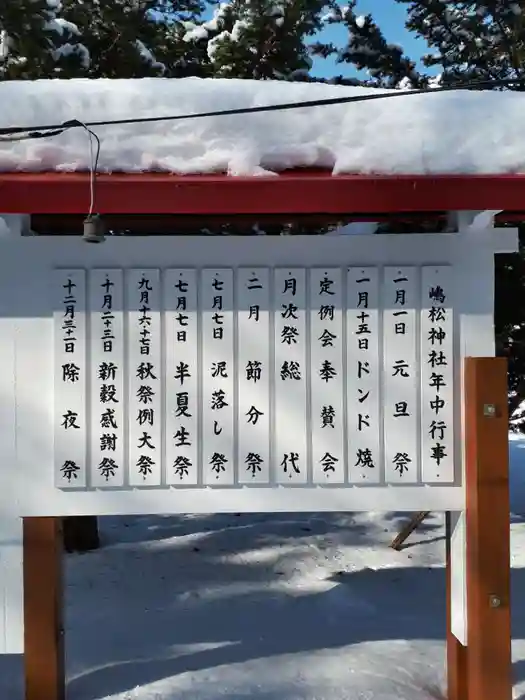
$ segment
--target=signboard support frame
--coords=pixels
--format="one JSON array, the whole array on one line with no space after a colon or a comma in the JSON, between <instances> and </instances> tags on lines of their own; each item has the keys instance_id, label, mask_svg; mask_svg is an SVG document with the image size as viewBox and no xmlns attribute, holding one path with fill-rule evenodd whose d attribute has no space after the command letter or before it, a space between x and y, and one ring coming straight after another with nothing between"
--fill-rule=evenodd
<instances>
[{"instance_id":1,"label":"signboard support frame","mask_svg":"<svg viewBox=\"0 0 525 700\"><path fill-rule=\"evenodd\" d=\"M452 567L450 559L450 547L447 536L447 652L448 700L512 700L511 622L510 605L510 534L507 384L507 362L504 358L484 357L480 358L466 357L464 364L465 448L466 508L465 512L466 556L467 646L463 646L452 633L450 609L452 581Z\"/></svg>"},{"instance_id":2,"label":"signboard support frame","mask_svg":"<svg viewBox=\"0 0 525 700\"><path fill-rule=\"evenodd\" d=\"M54 517L23 518L23 531L24 551L23 564L24 586L24 656L25 700L65 700L66 694L63 613L64 606L63 585L63 541L62 518Z\"/></svg>"},{"instance_id":3,"label":"signboard support frame","mask_svg":"<svg viewBox=\"0 0 525 700\"><path fill-rule=\"evenodd\" d=\"M454 609L453 578L457 589L464 587L468 617L468 639L454 628L452 614L448 614L447 650L450 700L510 700L512 687L510 659L508 445L506 362L500 359L468 357L464 365L464 415L466 502L455 499L454 507L466 509L451 514L451 552L448 563L448 603ZM65 696L61 518L26 518L24 524L24 584L26 700L63 700ZM459 335L462 357L478 352L490 355L493 347L493 253L516 251L516 231L483 229L456 233L448 242L462 267L462 294L468 304L460 310ZM16 370L29 366L31 360L28 339L47 323L47 302L38 284L40 277L28 274L28 285L20 299L10 300L4 316L21 319L17 332L9 330L17 344ZM20 465L35 478L32 494L42 497L47 483L39 473L32 446L19 440L21 455L4 451L5 462ZM416 255L419 236L410 234L410 248L399 246L407 237L384 236L385 248L381 252L391 264L397 257L408 263L421 264ZM90 248L90 266L117 264L121 252L116 241L108 240L103 253ZM18 403L17 428L20 434L32 424L29 397L34 395L34 386L26 382L26 393ZM153 261L155 251L144 251L139 240L126 241L129 254L124 267L134 267L138 258ZM429 259L448 263L445 235L428 237ZM279 264L302 260L295 247L302 242L284 238L285 256L280 252ZM253 246L263 247L259 238L250 242L250 251L236 240L236 268L254 255ZM79 242L60 240L60 261L68 263L75 259L72 248ZM186 246L186 263L192 266L201 254L195 243L182 240L181 245ZM25 257L21 249L18 257L29 272L41 266L40 256ZM82 494L80 514L94 513L91 493ZM4 263L6 289L16 281L16 266ZM227 262L224 240L220 250L211 238L208 246L216 246L214 262ZM229 511L228 492L216 490L212 497L222 503L222 511ZM353 245L367 252L362 240L356 235ZM33 238L34 248L44 250L43 242ZM434 503L421 502L420 507L435 510ZM49 263L55 253L53 249L42 258ZM429 253L439 244L438 258ZM206 504L202 498L196 505L203 511ZM9 415L13 419L15 402L13 398ZM371 238L376 246L381 242L379 236ZM420 491L425 497L432 490L424 488ZM375 264L375 259L364 257L369 264ZM268 258L266 264L272 268L274 261ZM14 432L3 428L6 435Z\"/></svg>"}]
</instances>

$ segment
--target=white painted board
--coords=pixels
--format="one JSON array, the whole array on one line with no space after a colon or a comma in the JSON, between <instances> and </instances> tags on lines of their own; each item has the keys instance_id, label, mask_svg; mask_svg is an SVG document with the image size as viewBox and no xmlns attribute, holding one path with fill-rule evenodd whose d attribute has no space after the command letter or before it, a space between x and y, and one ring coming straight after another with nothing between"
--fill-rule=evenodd
<instances>
[{"instance_id":1,"label":"white painted board","mask_svg":"<svg viewBox=\"0 0 525 700\"><path fill-rule=\"evenodd\" d=\"M96 488L121 487L125 482L125 435L124 392L126 368L124 362L124 294L123 271L119 269L106 270L99 269L90 271L89 279L90 353L90 362L91 448L89 464L89 484Z\"/></svg>"},{"instance_id":2,"label":"white painted board","mask_svg":"<svg viewBox=\"0 0 525 700\"><path fill-rule=\"evenodd\" d=\"M238 344L236 350L238 386L237 422L238 430L238 449L237 460L239 471L239 484L268 484L270 480L270 389L273 377L270 373L270 272L268 268L242 268L237 271L236 299Z\"/></svg>"},{"instance_id":3,"label":"white painted board","mask_svg":"<svg viewBox=\"0 0 525 700\"><path fill-rule=\"evenodd\" d=\"M344 379L343 356L344 347L343 328L343 285L341 268L311 268L309 281L310 349L310 398L313 483L321 485L334 484L341 484L345 482L344 420Z\"/></svg>"},{"instance_id":4,"label":"white painted board","mask_svg":"<svg viewBox=\"0 0 525 700\"><path fill-rule=\"evenodd\" d=\"M419 420L419 390L417 355L417 322L419 299L418 270L414 267L389 267L384 268L382 305L383 309L383 409L384 431L385 477L387 483L404 484L419 483Z\"/></svg>"},{"instance_id":5,"label":"white painted board","mask_svg":"<svg viewBox=\"0 0 525 700\"><path fill-rule=\"evenodd\" d=\"M163 280L165 325L165 435L166 483L175 486L196 486L199 482L199 392L198 272L191 269L170 269L165 271Z\"/></svg>"},{"instance_id":6,"label":"white painted board","mask_svg":"<svg viewBox=\"0 0 525 700\"><path fill-rule=\"evenodd\" d=\"M235 403L234 384L234 336L233 271L229 269L203 269L201 278L200 297L202 317L202 419L203 423L202 436L203 479L205 484L216 486L229 486L235 483L234 416Z\"/></svg>"},{"instance_id":7,"label":"white painted board","mask_svg":"<svg viewBox=\"0 0 525 700\"><path fill-rule=\"evenodd\" d=\"M84 270L76 269L57 269L52 272L54 309L54 439L55 461L55 483L60 488L80 488L87 486L87 374L86 343L86 275Z\"/></svg>"},{"instance_id":8,"label":"white painted board","mask_svg":"<svg viewBox=\"0 0 525 700\"><path fill-rule=\"evenodd\" d=\"M422 482L427 483L454 483L454 374L453 329L453 282L451 266L427 266L422 268L421 348L421 448Z\"/></svg>"},{"instance_id":9,"label":"white painted board","mask_svg":"<svg viewBox=\"0 0 525 700\"><path fill-rule=\"evenodd\" d=\"M350 482L357 484L378 484L383 480L382 425L380 386L381 371L380 358L380 328L379 271L377 267L353 267L348 269L346 294L347 322L346 350L347 356L347 414L348 436L348 469Z\"/></svg>"},{"instance_id":10,"label":"white painted board","mask_svg":"<svg viewBox=\"0 0 525 700\"><path fill-rule=\"evenodd\" d=\"M461 510L464 499L461 471L459 391L454 396L455 481L427 481L422 464L423 447L420 410L424 394L419 356L422 350L423 312L421 294L425 267L450 267L454 289L461 285L462 294L451 301L459 335L452 338L454 386L458 390L458 368L467 349L489 353L493 351L491 293L479 289L479 269L485 278L493 263L486 246L480 250L464 243L461 236L411 236L294 237L210 238L178 238L176 252L168 239L158 238L120 240L109 238L104 245L78 249L78 241L61 236L60 245L52 240L8 244L0 258L0 284L7 299L16 271L23 268L26 282L10 300L5 313L16 321L16 475L22 475L18 501L6 502L2 508L21 508L23 514L108 514L118 512L217 512L374 509L421 510ZM78 271L88 280L89 321L84 346L87 351L88 469L93 469L93 422L94 343L91 275L96 271L121 271L124 281L125 446L125 478L122 486L91 488L93 480L90 476L85 487L59 490L54 483L54 372L34 372L36 365L54 366L56 295L52 289L56 269ZM320 483L314 470L314 453L319 444L313 421L321 389L314 380L316 323L314 272L340 272L344 347L339 394L333 397L343 404L343 481ZM167 408L175 398L168 369L177 354L169 312L179 300L169 299L168 270L184 270L197 278L196 340L187 355L197 366L195 426L198 434L197 467L185 483L171 478L168 471L169 429ZM138 313L138 302L129 279L144 272L156 273L157 288L150 301L157 322L159 427L159 470L152 479L132 479L130 452L137 448L131 420L133 401L131 366L140 351L139 342L132 351L133 320ZM352 373L351 337L357 340L357 301L349 291L358 285L351 272L372 270L381 286L378 305L370 296L371 324L377 323L377 340L381 381L372 387L378 399L366 409L379 412L378 471L368 467L370 478L363 479L350 452L355 440L355 406L362 397ZM395 393L386 371L384 350L393 354L390 308L385 306L385 267L413 270L416 295L410 308L415 317L412 336L415 352L416 429L405 435L382 422L382 413ZM224 450L230 450L231 470L217 481L210 469L206 481L204 396L205 366L226 356L233 362L233 374L224 385L231 391L231 422ZM249 395L240 367L248 359L250 335L242 299L242 271L268 271L268 330L255 332L256 348L268 361L268 382ZM202 294L206 270L229 274L231 346L220 358L206 357L218 347L204 341L206 319ZM255 424L264 440L261 449L271 450L268 468L252 479L244 471L240 452L247 433L240 422L256 399L270 405L268 431ZM392 445L395 437L406 449L414 438L416 451L415 481L400 478L397 473L386 474L382 451ZM285 324L282 315L293 297L299 313L297 331L302 343L278 343ZM298 380L280 380L279 361L292 360L300 356L305 376ZM284 471L283 454L300 452L303 459L298 474L289 459L292 478ZM282 284L292 270L300 279L294 294Z\"/></svg>"},{"instance_id":11,"label":"white painted board","mask_svg":"<svg viewBox=\"0 0 525 700\"><path fill-rule=\"evenodd\" d=\"M162 448L161 437L162 415L160 288L160 273L158 269L132 269L127 271L127 302L128 392L129 414L128 418L129 482L131 486L160 486L162 478Z\"/></svg>"},{"instance_id":12,"label":"white painted board","mask_svg":"<svg viewBox=\"0 0 525 700\"><path fill-rule=\"evenodd\" d=\"M274 456L277 483L286 484L306 484L309 480L307 428L307 419L306 310L307 306L306 285L306 270L302 268L277 268L274 272L274 336L275 392L274 429L275 439Z\"/></svg>"}]
</instances>

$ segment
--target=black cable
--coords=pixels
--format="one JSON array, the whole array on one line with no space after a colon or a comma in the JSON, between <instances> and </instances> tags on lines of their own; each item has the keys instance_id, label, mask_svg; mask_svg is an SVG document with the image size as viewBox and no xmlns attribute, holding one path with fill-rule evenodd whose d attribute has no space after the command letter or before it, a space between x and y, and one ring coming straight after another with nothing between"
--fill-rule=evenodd
<instances>
[{"instance_id":1,"label":"black cable","mask_svg":"<svg viewBox=\"0 0 525 700\"><path fill-rule=\"evenodd\" d=\"M68 129L80 126L90 128L102 126L139 124L140 123L152 123L166 121L175 121L210 117L229 116L305 108L362 102L376 100L461 90L478 89L484 87L507 87L512 85L525 87L525 79L478 81L462 84L454 84L436 88L429 88L407 91L397 91L386 93L359 95L262 106L188 114L100 121L82 123L75 119L60 124L25 127L6 127L0 128L0 140L12 140L1 136L7 137L19 134L27 134L26 138L41 138L57 135Z\"/></svg>"}]
</instances>

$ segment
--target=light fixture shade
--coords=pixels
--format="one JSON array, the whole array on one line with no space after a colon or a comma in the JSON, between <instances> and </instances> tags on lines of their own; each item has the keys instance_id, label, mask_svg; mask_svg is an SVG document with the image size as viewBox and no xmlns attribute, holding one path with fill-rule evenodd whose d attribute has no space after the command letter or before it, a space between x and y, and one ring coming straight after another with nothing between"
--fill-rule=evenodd
<instances>
[{"instance_id":1,"label":"light fixture shade","mask_svg":"<svg viewBox=\"0 0 525 700\"><path fill-rule=\"evenodd\" d=\"M105 239L103 223L99 215L88 216L84 221L83 226L83 240L90 243L99 243L104 242Z\"/></svg>"}]
</instances>

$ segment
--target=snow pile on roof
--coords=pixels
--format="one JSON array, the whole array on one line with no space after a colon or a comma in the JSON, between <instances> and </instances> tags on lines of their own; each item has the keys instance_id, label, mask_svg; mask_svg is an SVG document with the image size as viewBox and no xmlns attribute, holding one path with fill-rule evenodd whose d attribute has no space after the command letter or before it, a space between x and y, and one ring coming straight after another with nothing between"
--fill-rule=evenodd
<instances>
[{"instance_id":1,"label":"snow pile on roof","mask_svg":"<svg viewBox=\"0 0 525 700\"><path fill-rule=\"evenodd\" d=\"M338 173L420 174L457 173L525 173L525 134L522 121L525 104L524 93L467 91L432 93L367 102L243 115L139 124L95 127L101 141L99 170L128 172L157 171L184 174L227 172L233 175L258 175L290 168L319 167ZM0 83L0 127L51 125L74 119L86 122L184 114L356 95L367 95L375 89L268 81L201 79L151 79L133 80L50 80ZM89 138L84 130L77 128L51 138L0 143L0 171L88 171L90 164Z\"/></svg>"}]
</instances>

